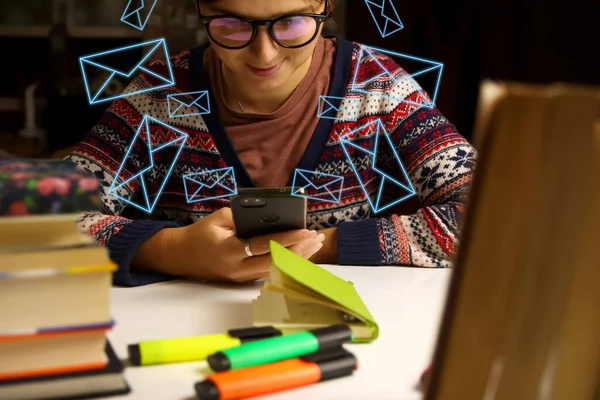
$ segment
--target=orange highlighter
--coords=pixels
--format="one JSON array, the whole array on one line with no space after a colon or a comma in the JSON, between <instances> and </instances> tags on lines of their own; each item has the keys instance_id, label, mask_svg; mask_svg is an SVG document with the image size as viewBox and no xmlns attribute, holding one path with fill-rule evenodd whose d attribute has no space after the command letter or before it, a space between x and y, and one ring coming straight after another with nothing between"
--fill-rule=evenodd
<instances>
[{"instance_id":1,"label":"orange highlighter","mask_svg":"<svg viewBox=\"0 0 600 400\"><path fill-rule=\"evenodd\" d=\"M196 393L199 400L239 400L295 388L350 375L359 367L356 356L341 347L320 351L298 358L235 370L215 373L204 380L195 384Z\"/></svg>"}]
</instances>

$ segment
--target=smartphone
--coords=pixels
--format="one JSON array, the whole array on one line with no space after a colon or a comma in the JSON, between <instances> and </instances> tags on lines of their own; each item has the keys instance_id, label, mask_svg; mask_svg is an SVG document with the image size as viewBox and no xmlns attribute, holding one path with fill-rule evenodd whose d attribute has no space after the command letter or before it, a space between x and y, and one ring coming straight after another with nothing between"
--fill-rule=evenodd
<instances>
[{"instance_id":1,"label":"smartphone","mask_svg":"<svg viewBox=\"0 0 600 400\"><path fill-rule=\"evenodd\" d=\"M237 237L246 238L291 230L306 229L307 199L303 197L292 195L292 187L280 187L278 188L238 188L238 194L230 198L231 206Z\"/></svg>"}]
</instances>

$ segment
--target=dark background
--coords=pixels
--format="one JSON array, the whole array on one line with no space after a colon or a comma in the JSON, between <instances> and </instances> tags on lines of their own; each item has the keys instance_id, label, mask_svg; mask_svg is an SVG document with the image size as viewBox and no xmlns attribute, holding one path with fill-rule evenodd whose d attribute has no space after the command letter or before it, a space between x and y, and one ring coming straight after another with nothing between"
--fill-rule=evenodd
<instances>
[{"instance_id":1,"label":"dark background","mask_svg":"<svg viewBox=\"0 0 600 400\"><path fill-rule=\"evenodd\" d=\"M470 139L473 127L475 109L480 81L485 78L528 82L547 83L558 81L591 84L600 84L600 1L584 0L553 5L551 0L449 0L394 1L404 26L403 30L384 38L366 16L371 17L363 0L350 0L346 3L355 5L347 8L346 27L360 27L346 30L348 39L391 50L443 62L444 72L436 103L441 112L456 124L461 133Z\"/></svg>"},{"instance_id":2,"label":"dark background","mask_svg":"<svg viewBox=\"0 0 600 400\"><path fill-rule=\"evenodd\" d=\"M369 45L437 61L444 63L444 72L436 103L441 112L454 122L463 135L471 140L479 83L485 78L542 83L560 81L587 84L599 84L600 58L599 38L600 2L589 0L551 5L549 1L533 0L478 1L472 0L443 1L431 0L405 1L393 0L405 28L385 38L381 37L363 0L341 0L345 2L336 16L345 38ZM20 109L0 109L0 148L19 155L29 155L32 146L15 146L24 120L22 101L25 88L34 80L41 81L37 96L45 101L39 109L39 124L48 131L48 151L43 156L75 144L97 120L107 104L89 106L82 92L81 74L77 64L77 57L138 42L143 39L130 37L96 38L69 38L69 73L73 80L70 87L78 88L65 97L58 95L55 90L56 77L53 72L48 39L44 37L22 37L0 33L0 50L3 68L0 84L0 99L19 99ZM165 36L171 51L177 50L168 32L158 36L147 27L143 34L153 38ZM180 29L181 19L170 27L171 36ZM184 9L191 18L195 12L193 6ZM158 6L155 13L161 12Z\"/></svg>"}]
</instances>

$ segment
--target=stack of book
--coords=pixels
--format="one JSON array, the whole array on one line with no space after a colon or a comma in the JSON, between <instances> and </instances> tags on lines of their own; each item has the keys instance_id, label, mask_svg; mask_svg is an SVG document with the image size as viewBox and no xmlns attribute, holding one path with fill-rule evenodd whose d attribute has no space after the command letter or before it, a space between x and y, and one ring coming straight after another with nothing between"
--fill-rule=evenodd
<instances>
[{"instance_id":1,"label":"stack of book","mask_svg":"<svg viewBox=\"0 0 600 400\"><path fill-rule=\"evenodd\" d=\"M99 209L97 182L71 164L60 161L0 162L0 399L44 399L87 398L126 393L130 391L123 375L123 366L116 356L105 334L113 327L110 311L110 291L115 264L111 260L107 249L79 230L77 223L81 211Z\"/></svg>"}]
</instances>

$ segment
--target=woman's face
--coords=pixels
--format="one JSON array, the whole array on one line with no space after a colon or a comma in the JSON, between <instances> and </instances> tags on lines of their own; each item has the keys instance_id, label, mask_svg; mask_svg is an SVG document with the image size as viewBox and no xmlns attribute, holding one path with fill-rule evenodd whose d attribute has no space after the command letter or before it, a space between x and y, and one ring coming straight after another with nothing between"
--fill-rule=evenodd
<instances>
[{"instance_id":1,"label":"woman's face","mask_svg":"<svg viewBox=\"0 0 600 400\"><path fill-rule=\"evenodd\" d=\"M245 48L234 50L224 48L211 41L212 47L227 69L236 76L236 80L244 81L257 90L263 91L276 89L282 87L296 71L307 64L313 53L318 40L314 40L306 46L294 49L285 48L276 43L270 36L267 27L259 27L253 42ZM324 11L324 5L315 0L220 0L212 3L200 5L200 11L206 16L233 14L256 20L269 20L285 14L296 13L314 13L319 14ZM295 26L288 26L287 36L296 37L304 32L314 32L315 21L311 19L306 19ZM233 42L249 32L232 32L232 26L227 20L217 25L215 29L222 29L223 37ZM281 37L286 38L285 31Z\"/></svg>"}]
</instances>

